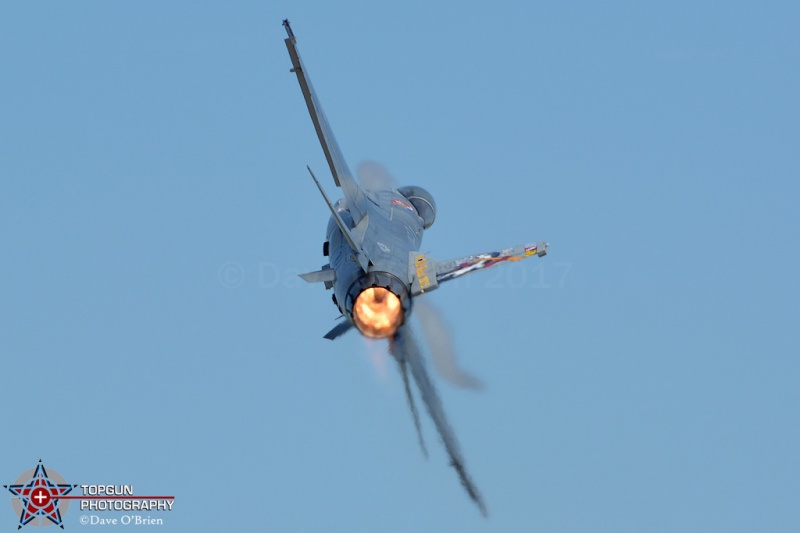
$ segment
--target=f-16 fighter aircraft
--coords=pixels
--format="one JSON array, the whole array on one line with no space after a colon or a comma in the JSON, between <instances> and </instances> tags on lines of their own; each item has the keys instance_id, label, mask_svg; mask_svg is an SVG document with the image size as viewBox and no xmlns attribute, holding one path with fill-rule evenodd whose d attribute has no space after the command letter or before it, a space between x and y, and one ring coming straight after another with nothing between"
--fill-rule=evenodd
<instances>
[{"instance_id":1,"label":"f-16 fighter aircraft","mask_svg":"<svg viewBox=\"0 0 800 533\"><path fill-rule=\"evenodd\" d=\"M344 197L333 204L310 168L309 172L331 213L322 253L330 259L320 270L300 275L308 283L322 282L327 290L333 289L333 301L344 319L323 337L333 340L354 327L364 336L376 339L388 338L390 352L399 365L421 446L426 455L418 414L411 391L407 372L409 368L463 486L484 515L488 513L481 495L467 473L456 439L449 426L440 401L426 370L419 348L410 331L408 319L415 298L438 288L441 283L502 263L546 254L547 243L541 242L441 262L419 252L423 233L434 224L437 206L428 191L419 186L385 187L382 191L362 188L350 171L323 111L297 49L296 39L287 19L283 23L288 35L285 42L308 109L336 186L341 188Z\"/></svg>"}]
</instances>

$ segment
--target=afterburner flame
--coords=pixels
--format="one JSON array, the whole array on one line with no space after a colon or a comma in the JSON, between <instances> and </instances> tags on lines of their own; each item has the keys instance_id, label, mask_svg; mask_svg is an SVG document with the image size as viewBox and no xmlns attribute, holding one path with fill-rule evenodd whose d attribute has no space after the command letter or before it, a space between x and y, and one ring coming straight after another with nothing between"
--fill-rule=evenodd
<instances>
[{"instance_id":1,"label":"afterburner flame","mask_svg":"<svg viewBox=\"0 0 800 533\"><path fill-rule=\"evenodd\" d=\"M383 287L369 287L362 291L358 296L353 307L353 315L354 323L361 333L370 338L386 338L393 335L402 322L403 314L401 302L395 294Z\"/></svg>"}]
</instances>

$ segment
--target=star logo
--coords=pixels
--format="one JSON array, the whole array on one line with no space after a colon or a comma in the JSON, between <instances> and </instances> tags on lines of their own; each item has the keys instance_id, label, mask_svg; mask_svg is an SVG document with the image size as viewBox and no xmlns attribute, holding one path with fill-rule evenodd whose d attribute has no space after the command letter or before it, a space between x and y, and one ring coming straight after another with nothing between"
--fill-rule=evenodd
<instances>
[{"instance_id":1,"label":"star logo","mask_svg":"<svg viewBox=\"0 0 800 533\"><path fill-rule=\"evenodd\" d=\"M40 460L36 468L23 473L13 485L3 485L17 498L12 498L12 505L20 517L18 529L21 529L24 525L41 526L56 525L64 528L62 521L62 508L65 513L69 505L68 501L61 503L60 498L73 490L78 485L70 485L56 472L51 470L49 474ZM44 521L46 518L50 523Z\"/></svg>"}]
</instances>

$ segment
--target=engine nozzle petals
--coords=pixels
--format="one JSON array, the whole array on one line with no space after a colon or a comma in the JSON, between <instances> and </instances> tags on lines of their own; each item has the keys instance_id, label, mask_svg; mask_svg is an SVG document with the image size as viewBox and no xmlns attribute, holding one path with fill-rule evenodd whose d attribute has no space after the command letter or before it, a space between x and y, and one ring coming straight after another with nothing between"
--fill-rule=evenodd
<instances>
[{"instance_id":1,"label":"engine nozzle petals","mask_svg":"<svg viewBox=\"0 0 800 533\"><path fill-rule=\"evenodd\" d=\"M370 338L387 338L393 336L396 331L403 321L403 309L399 298L388 289L381 287L370 287L363 290L356 299L353 309L353 319L354 323L361 333Z\"/></svg>"},{"instance_id":2,"label":"engine nozzle petals","mask_svg":"<svg viewBox=\"0 0 800 533\"><path fill-rule=\"evenodd\" d=\"M408 287L397 277L386 272L370 272L356 281L349 289L347 295L346 308L354 325L366 337L379 339L392 337L405 320L406 314L410 312L411 302Z\"/></svg>"}]
</instances>

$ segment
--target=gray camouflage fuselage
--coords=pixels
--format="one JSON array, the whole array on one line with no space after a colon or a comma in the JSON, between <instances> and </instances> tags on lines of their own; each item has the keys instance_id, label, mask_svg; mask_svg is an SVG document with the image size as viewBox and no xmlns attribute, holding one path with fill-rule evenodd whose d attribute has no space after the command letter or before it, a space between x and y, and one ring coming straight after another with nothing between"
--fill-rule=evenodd
<instances>
[{"instance_id":1,"label":"gray camouflage fuselage","mask_svg":"<svg viewBox=\"0 0 800 533\"><path fill-rule=\"evenodd\" d=\"M336 277L333 286L337 307L348 320L352 321L352 301L357 292L373 280L384 280L387 273L402 285L403 291L399 294L396 286L391 287L392 291L400 297L406 314L410 311L409 255L420 249L423 233L423 221L412 208L407 207L411 202L396 190L367 191L368 201L364 203L367 213L360 226L365 226L362 237L343 199L336 203L335 208L356 238L360 240L364 252L369 258L369 266L366 274L357 260L355 252L349 245L335 219L331 216L327 229L327 240L329 244L329 265Z\"/></svg>"},{"instance_id":2,"label":"gray camouflage fuselage","mask_svg":"<svg viewBox=\"0 0 800 533\"><path fill-rule=\"evenodd\" d=\"M332 214L328 227L325 249L330 261L321 270L300 275L308 282L324 282L326 289L334 289L334 302L348 322L334 327L325 337L331 339L336 338L355 324L366 335L365 328L354 322L353 305L361 292L372 287L380 287L394 294L402 305L402 323L411 309L411 298L438 288L440 283L508 261L515 261L536 255L541 257L546 254L547 243L541 242L441 262L419 253L423 231L432 225L436 217L436 207L432 196L422 187L408 186L385 190L367 190L360 186L348 167L314 90L296 47L296 40L287 20L283 22L288 36L285 42L311 118L336 186L341 188L345 198L333 204L310 168L311 175ZM395 331L389 328L383 336L391 336Z\"/></svg>"},{"instance_id":3,"label":"gray camouflage fuselage","mask_svg":"<svg viewBox=\"0 0 800 533\"><path fill-rule=\"evenodd\" d=\"M323 282L326 289L333 289L333 300L345 319L327 333L324 338L335 339L354 326L366 337L388 339L390 352L397 362L404 380L406 394L422 448L426 454L418 415L409 384L408 368L418 386L422 398L442 440L452 465L469 496L486 517L487 509L480 493L468 474L455 437L447 422L441 402L428 375L420 352L407 321L411 308L412 297L437 289L441 283L500 264L546 254L547 243L542 242L471 255L447 261L438 261L419 252L424 230L432 225L436 217L436 207L432 196L420 187L409 186L384 190L368 190L360 186L351 173L326 118L297 51L295 38L288 21L284 20L287 37L285 43L309 112L336 186L341 188L344 198L333 204L312 171L308 169L331 214L323 250L330 260L320 270L299 275L309 283Z\"/></svg>"}]
</instances>

